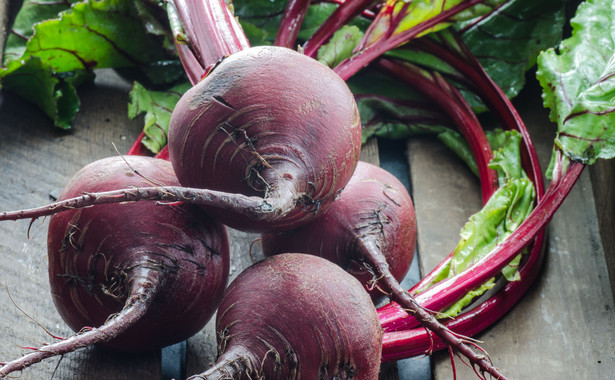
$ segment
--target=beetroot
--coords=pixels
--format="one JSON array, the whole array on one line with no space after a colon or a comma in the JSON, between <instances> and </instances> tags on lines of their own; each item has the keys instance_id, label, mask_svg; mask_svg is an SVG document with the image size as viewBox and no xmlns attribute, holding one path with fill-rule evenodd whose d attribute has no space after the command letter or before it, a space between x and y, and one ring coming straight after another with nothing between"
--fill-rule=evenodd
<instances>
[{"instance_id":1,"label":"beetroot","mask_svg":"<svg viewBox=\"0 0 615 380\"><path fill-rule=\"evenodd\" d=\"M338 200L318 219L308 225L292 231L274 234L263 234L262 239L264 254L271 255L285 250L309 253L325 257L345 267L382 292L399 305L402 310L415 317L421 324L439 337L456 351L476 362L493 373L498 371L481 355L477 355L471 348L476 344L457 335L451 331L420 305L400 284L394 273L398 276L406 272L413 256L416 239L416 223L413 206L410 197L403 186L393 175L378 167L365 163L360 163L348 185ZM399 262L405 261L404 270L397 273Z\"/></svg>"},{"instance_id":2,"label":"beetroot","mask_svg":"<svg viewBox=\"0 0 615 380\"><path fill-rule=\"evenodd\" d=\"M357 107L352 94L343 80L329 68L315 60L287 48L260 46L244 49L225 58L181 98L173 112L169 129L169 155L179 181L185 187L208 189L230 193L223 201L231 203L240 202L232 194L263 198L249 218L243 213L232 212L225 208L207 206L207 211L223 223L242 230L261 231L290 229L312 219L336 198L349 180L359 158L361 141L361 125Z\"/></svg>"},{"instance_id":3,"label":"beetroot","mask_svg":"<svg viewBox=\"0 0 615 380\"><path fill-rule=\"evenodd\" d=\"M190 379L266 379L270 380L311 379L338 379L371 380L378 378L382 343L382 330L378 322L377 315L370 298L356 279L331 262L317 256L293 253L268 257L246 269L228 287L217 314L216 326L220 356L216 364L206 372Z\"/></svg>"},{"instance_id":4,"label":"beetroot","mask_svg":"<svg viewBox=\"0 0 615 380\"><path fill-rule=\"evenodd\" d=\"M288 230L313 220L333 202L348 182L358 162L361 148L361 123L356 102L346 83L331 69L315 60L287 48L260 46L242 50L231 55L209 70L204 78L182 96L172 113L168 139L169 157L181 186L127 188L118 188L103 193L90 193L37 208L0 213L0 220L33 218L97 204L144 200L182 201L199 204L218 221L236 229L259 232Z\"/></svg>"},{"instance_id":5,"label":"beetroot","mask_svg":"<svg viewBox=\"0 0 615 380\"><path fill-rule=\"evenodd\" d=\"M387 270L397 281L401 281L408 271L415 253L417 227L413 204L410 196L403 185L397 178L380 167L360 161L350 181L338 200L316 220L304 226L288 231L277 233L262 234L263 253L268 256L285 252L300 252L318 255L336 263L359 279L364 285L369 287L372 298L376 299L383 295L383 289L372 287L381 275L376 262L389 266Z\"/></svg>"},{"instance_id":6,"label":"beetroot","mask_svg":"<svg viewBox=\"0 0 615 380\"><path fill-rule=\"evenodd\" d=\"M65 353L86 345L97 344L115 350L131 352L152 350L184 340L199 331L213 315L228 281L229 263L229 247L225 227L207 217L199 207L187 204L156 204L152 202L138 202L118 205L106 205L63 212L50 217L48 240L49 274L53 300L61 316L73 330L81 332L73 337L48 345L0 368L0 373L5 374L51 356ZM147 157L130 156L125 158L115 157L97 161L86 166L73 177L61 194L60 199L70 198L86 192L96 192L119 188L159 185L177 185L177 180L169 162Z\"/></svg>"}]
</instances>

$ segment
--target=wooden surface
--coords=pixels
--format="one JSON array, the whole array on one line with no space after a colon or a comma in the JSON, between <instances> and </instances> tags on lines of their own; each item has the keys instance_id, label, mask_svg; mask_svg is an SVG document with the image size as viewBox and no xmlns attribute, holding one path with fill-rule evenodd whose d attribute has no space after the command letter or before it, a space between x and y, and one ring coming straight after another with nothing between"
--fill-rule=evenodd
<instances>
[{"instance_id":1,"label":"wooden surface","mask_svg":"<svg viewBox=\"0 0 615 380\"><path fill-rule=\"evenodd\" d=\"M613 293L615 293L615 160L601 160L590 168L590 175L595 202L602 244L605 254L606 262L611 281L611 288Z\"/></svg>"},{"instance_id":2,"label":"wooden surface","mask_svg":"<svg viewBox=\"0 0 615 380\"><path fill-rule=\"evenodd\" d=\"M77 170L87 163L97 159L117 154L113 145L121 152L126 151L139 132L139 122L128 121L125 113L128 85L100 76L96 86L83 87L82 111L75 120L73 132L65 132L53 127L49 120L32 106L21 99L9 93L1 92L0 121L0 209L5 210L49 203L49 193L57 193ZM37 221L31 226L28 239L28 221L4 222L0 226L0 253L2 257L0 268L0 335L3 343L0 347L0 361L16 357L25 351L18 346L37 346L51 340L41 326L59 336L72 334L56 312L50 297L47 275L46 238L46 221ZM55 370L55 379L81 378L86 379L126 379L143 378L145 373L155 378L159 372L159 352L133 357L108 353L98 349L89 348L63 358L59 364L58 358L41 363L32 370L24 372L24 378L37 379L50 378Z\"/></svg>"}]
</instances>

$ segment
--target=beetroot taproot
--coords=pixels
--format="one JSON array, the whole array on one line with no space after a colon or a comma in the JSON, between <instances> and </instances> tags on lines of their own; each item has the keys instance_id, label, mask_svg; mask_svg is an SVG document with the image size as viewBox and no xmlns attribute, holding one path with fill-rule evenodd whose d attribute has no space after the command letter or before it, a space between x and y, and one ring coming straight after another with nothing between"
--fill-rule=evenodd
<instances>
[{"instance_id":1,"label":"beetroot taproot","mask_svg":"<svg viewBox=\"0 0 615 380\"><path fill-rule=\"evenodd\" d=\"M51 356L64 354L84 346L95 344L118 351L133 352L149 351L184 340L199 331L214 314L228 280L229 268L229 245L225 227L209 218L199 207L188 204L158 204L151 202L135 202L126 204L100 206L66 211L52 216L49 223L48 240L49 277L54 304L63 319L78 334L45 346L12 362L5 363L0 370L1 376L20 369ZM131 187L177 185L177 180L169 162L147 157L130 156L98 160L84 167L69 181L59 199L70 198L84 193Z\"/></svg>"},{"instance_id":2,"label":"beetroot taproot","mask_svg":"<svg viewBox=\"0 0 615 380\"><path fill-rule=\"evenodd\" d=\"M360 161L351 179L339 198L316 220L308 224L289 231L262 234L263 253L268 256L285 252L303 252L323 257L336 263L359 279L368 289L373 298L377 299L387 292L385 287L378 287L378 281L382 276L382 271L387 271L396 281L401 281L407 273L414 257L417 234L416 218L411 197L402 183L393 175L380 167Z\"/></svg>"},{"instance_id":3,"label":"beetroot taproot","mask_svg":"<svg viewBox=\"0 0 615 380\"><path fill-rule=\"evenodd\" d=\"M258 231L291 229L312 219L335 199L351 177L359 158L361 143L361 125L357 105L346 83L328 67L291 49L260 45L237 52L224 59L209 72L207 76L183 95L173 111L169 129L169 155L178 178L182 186L228 192L227 202L234 202L233 193L262 198L254 218L216 207L206 206L208 212L227 225L243 230Z\"/></svg>"},{"instance_id":4,"label":"beetroot taproot","mask_svg":"<svg viewBox=\"0 0 615 380\"><path fill-rule=\"evenodd\" d=\"M338 379L373 380L378 378L382 343L382 332L375 309L368 294L357 280L338 266L325 259L316 256L297 253L289 253L266 258L243 271L228 287L217 314L216 326L218 341L219 358L214 367L190 379L265 379L273 380L312 379Z\"/></svg>"}]
</instances>

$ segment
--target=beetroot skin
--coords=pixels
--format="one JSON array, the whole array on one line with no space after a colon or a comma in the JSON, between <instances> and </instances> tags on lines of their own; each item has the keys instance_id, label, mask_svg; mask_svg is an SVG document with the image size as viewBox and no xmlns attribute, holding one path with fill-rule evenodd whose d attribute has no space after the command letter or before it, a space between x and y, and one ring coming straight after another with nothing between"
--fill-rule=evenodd
<instances>
[{"instance_id":1,"label":"beetroot skin","mask_svg":"<svg viewBox=\"0 0 615 380\"><path fill-rule=\"evenodd\" d=\"M53 299L61 316L73 330L79 331L86 327L98 327L124 308L125 301L133 288L153 286L147 277L154 273L155 281L160 287L144 317L118 337L100 345L122 351L140 351L151 350L184 340L200 330L213 315L228 280L229 262L229 249L225 227L211 220L198 207L186 204L156 205L150 201L115 205L104 205L59 213L51 217L48 236L49 274ZM74 197L86 192L94 192L132 187L179 184L169 162L146 157L130 156L123 158L117 157L100 160L86 166L74 176L61 194L60 199Z\"/></svg>"},{"instance_id":2,"label":"beetroot skin","mask_svg":"<svg viewBox=\"0 0 615 380\"><path fill-rule=\"evenodd\" d=\"M260 197L264 199L258 218L254 219L213 208L207 210L218 220L234 228L253 231L281 230L293 228L313 218L337 197L350 178L360 155L361 139L361 125L357 105L345 82L329 68L315 60L290 49L270 46L260 46L246 49L227 57L181 98L173 112L169 129L169 154L180 183L185 186Z\"/></svg>"},{"instance_id":3,"label":"beetroot skin","mask_svg":"<svg viewBox=\"0 0 615 380\"><path fill-rule=\"evenodd\" d=\"M245 270L229 285L219 309L216 324L220 356L216 364L206 372L190 379L257 379L280 380L305 379L332 379L376 380L380 369L382 334L375 309L370 298L358 281L338 266L325 259L311 255L292 253L266 258Z\"/></svg>"},{"instance_id":4,"label":"beetroot skin","mask_svg":"<svg viewBox=\"0 0 615 380\"><path fill-rule=\"evenodd\" d=\"M371 288L375 280L374 270L369 271L366 267L375 268L374 261L381 261L380 254L384 256L389 272L397 281L401 281L408 271L414 256L417 233L416 218L412 201L403 184L394 176L380 167L361 161L347 186L337 201L316 220L306 225L290 231L262 234L262 245L264 254L268 256L285 252L301 252L320 256L336 263L359 279L365 286L370 287L370 293L375 300L384 294L381 289Z\"/></svg>"}]
</instances>

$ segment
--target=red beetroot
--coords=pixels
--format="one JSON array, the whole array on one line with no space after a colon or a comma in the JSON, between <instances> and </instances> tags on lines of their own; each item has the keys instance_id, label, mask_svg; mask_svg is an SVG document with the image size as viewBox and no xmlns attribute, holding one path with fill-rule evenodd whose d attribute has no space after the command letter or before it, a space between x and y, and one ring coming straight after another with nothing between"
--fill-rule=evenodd
<instances>
[{"instance_id":1,"label":"red beetroot","mask_svg":"<svg viewBox=\"0 0 615 380\"><path fill-rule=\"evenodd\" d=\"M361 126L357 107L352 94L343 80L329 68L315 60L287 48L260 46L242 50L224 59L180 99L172 115L169 130L169 149L170 159L182 186L220 191L230 193L224 202L236 203L233 193L262 198L252 217L222 208L207 206L207 211L227 225L244 230L261 231L291 229L312 219L336 198L349 180L359 158L361 141Z\"/></svg>"},{"instance_id":2,"label":"red beetroot","mask_svg":"<svg viewBox=\"0 0 615 380\"><path fill-rule=\"evenodd\" d=\"M375 299L383 295L384 289L373 287L381 276L376 262L388 267L388 271L397 281L401 281L408 271L414 256L417 230L416 218L411 198L404 186L396 177L380 167L364 162L360 162L347 186L339 198L316 220L306 225L290 231L262 235L263 253L268 256L285 252L303 252L323 257L336 263L359 279L362 283L370 289L370 295Z\"/></svg>"},{"instance_id":3,"label":"red beetroot","mask_svg":"<svg viewBox=\"0 0 615 380\"><path fill-rule=\"evenodd\" d=\"M7 374L50 356L62 354L87 345L98 344L114 350L134 352L152 350L184 340L199 331L213 315L228 281L229 263L229 248L225 227L207 217L199 207L187 204L156 204L152 202L137 202L118 205L101 205L96 207L65 211L51 217L48 236L49 274L53 300L61 316L73 330L82 332L72 337L46 346L0 368L0 374ZM125 158L115 157L97 161L86 166L73 177L61 194L60 199L70 198L86 192L95 192L121 188L160 185L177 185L177 180L169 162L146 157L130 156Z\"/></svg>"},{"instance_id":4,"label":"red beetroot","mask_svg":"<svg viewBox=\"0 0 615 380\"><path fill-rule=\"evenodd\" d=\"M305 379L337 379L374 380L378 378L382 343L382 332L371 300L358 281L338 266L325 259L311 255L292 253L266 258L245 270L229 285L218 311L216 325L220 357L215 365L206 372L190 379L257 379L280 380Z\"/></svg>"},{"instance_id":5,"label":"red beetroot","mask_svg":"<svg viewBox=\"0 0 615 380\"><path fill-rule=\"evenodd\" d=\"M455 350L493 374L498 373L486 357L475 353L466 340L453 333L426 310L402 287L392 273L396 268L398 257L408 257L404 272L407 270L413 255L416 238L416 221L411 200L402 184L391 174L382 169L370 164L360 163L347 187L336 202L318 219L309 225L286 233L270 234L263 234L263 249L266 254L274 254L283 250L303 252L326 257L357 273L356 267L363 266L363 273L370 273L363 280L373 283L393 301L399 304L402 310L413 316L425 327L429 329ZM347 265L352 261L355 265Z\"/></svg>"}]
</instances>

